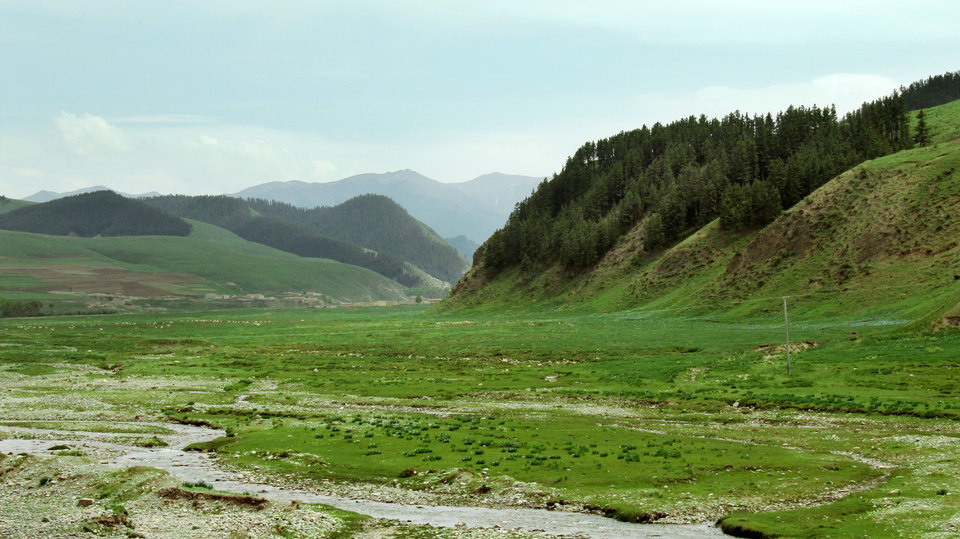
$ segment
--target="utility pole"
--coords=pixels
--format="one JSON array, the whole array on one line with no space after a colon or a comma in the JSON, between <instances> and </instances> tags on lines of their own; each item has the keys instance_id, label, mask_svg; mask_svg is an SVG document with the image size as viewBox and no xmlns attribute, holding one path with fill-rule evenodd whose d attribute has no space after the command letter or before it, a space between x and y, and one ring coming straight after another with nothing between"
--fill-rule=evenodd
<instances>
[{"instance_id":1,"label":"utility pole","mask_svg":"<svg viewBox=\"0 0 960 539\"><path fill-rule=\"evenodd\" d=\"M785 325L786 347L786 357L787 375L789 376L791 371L790 358L790 350L789 327L787 305L787 300L788 296L783 296L784 318Z\"/></svg>"}]
</instances>

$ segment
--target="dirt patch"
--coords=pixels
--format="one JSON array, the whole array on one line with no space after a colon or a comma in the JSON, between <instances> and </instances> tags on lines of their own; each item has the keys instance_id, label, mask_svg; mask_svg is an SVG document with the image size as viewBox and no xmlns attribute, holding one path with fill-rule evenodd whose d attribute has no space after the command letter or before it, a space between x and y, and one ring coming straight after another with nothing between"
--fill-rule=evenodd
<instances>
[{"instance_id":1,"label":"dirt patch","mask_svg":"<svg viewBox=\"0 0 960 539\"><path fill-rule=\"evenodd\" d=\"M57 264L34 267L27 266L12 268L5 268L5 273L12 271L35 278L43 282L41 286L19 287L25 290L45 291L54 290L69 290L77 292L115 294L125 296L166 296L171 294L171 287L198 284L202 281L194 275L177 273L144 273L115 268L70 264Z\"/></svg>"},{"instance_id":2,"label":"dirt patch","mask_svg":"<svg viewBox=\"0 0 960 539\"><path fill-rule=\"evenodd\" d=\"M136 526L129 522L128 517L126 513L119 513L114 515L102 516L88 520L83 527L85 531L92 532L94 531L89 529L89 525L102 526L110 528L115 528L119 526L123 526L132 529Z\"/></svg>"},{"instance_id":3,"label":"dirt patch","mask_svg":"<svg viewBox=\"0 0 960 539\"><path fill-rule=\"evenodd\" d=\"M759 266L768 262L778 266L788 265L791 261L805 257L816 245L815 232L824 225L812 215L810 204L802 201L795 208L767 227L740 253L734 256L724 274L725 278L732 279L756 272Z\"/></svg>"},{"instance_id":4,"label":"dirt patch","mask_svg":"<svg viewBox=\"0 0 960 539\"><path fill-rule=\"evenodd\" d=\"M943 316L934 326L934 330L955 329L960 328L960 316Z\"/></svg>"},{"instance_id":5,"label":"dirt patch","mask_svg":"<svg viewBox=\"0 0 960 539\"><path fill-rule=\"evenodd\" d=\"M689 271L711 266L723 260L725 256L722 251L710 245L700 243L695 245L681 246L670 251L657 262L653 269L653 274L657 277L667 279L684 275Z\"/></svg>"},{"instance_id":6,"label":"dirt patch","mask_svg":"<svg viewBox=\"0 0 960 539\"><path fill-rule=\"evenodd\" d=\"M872 229L864 231L861 235L857 236L851 244L852 250L856 254L854 259L856 263L861 264L869 260L875 259L883 255L892 255L899 251L899 240L901 232L899 228L895 227L891 229Z\"/></svg>"},{"instance_id":7,"label":"dirt patch","mask_svg":"<svg viewBox=\"0 0 960 539\"><path fill-rule=\"evenodd\" d=\"M249 496L199 492L186 490L176 487L171 487L157 492L157 495L165 499L174 500L179 499L193 501L215 501L227 503L234 505L251 507L257 510L261 510L269 503L267 499Z\"/></svg>"},{"instance_id":8,"label":"dirt patch","mask_svg":"<svg viewBox=\"0 0 960 539\"><path fill-rule=\"evenodd\" d=\"M754 352L760 352L783 353L786 349L785 344L763 344L750 349ZM811 348L815 348L819 347L819 342L815 341L804 341L789 344L791 353L797 353Z\"/></svg>"}]
</instances>

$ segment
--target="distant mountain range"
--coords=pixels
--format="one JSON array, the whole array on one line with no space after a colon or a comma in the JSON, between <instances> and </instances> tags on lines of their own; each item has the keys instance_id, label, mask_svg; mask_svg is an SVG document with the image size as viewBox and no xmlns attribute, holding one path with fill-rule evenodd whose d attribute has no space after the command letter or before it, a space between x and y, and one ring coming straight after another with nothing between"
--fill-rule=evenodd
<instances>
[{"instance_id":1,"label":"distant mountain range","mask_svg":"<svg viewBox=\"0 0 960 539\"><path fill-rule=\"evenodd\" d=\"M474 248L504 224L517 203L529 196L544 178L497 173L490 173L465 182L447 183L434 180L408 169L394 172L362 174L331 182L274 181L254 186L228 196L259 199L282 202L302 208L312 208L320 206L335 206L362 194L377 194L389 197L409 212L411 216L429 226L441 236L450 240L469 259ZM59 193L43 190L23 199L32 202L46 202L68 196L110 189L103 186L95 186L65 193ZM117 192L131 198L160 197L159 193L130 194Z\"/></svg>"},{"instance_id":2,"label":"distant mountain range","mask_svg":"<svg viewBox=\"0 0 960 539\"><path fill-rule=\"evenodd\" d=\"M21 200L39 203L49 202L57 199L76 195L96 192L101 191L113 191L111 188L99 185L68 192L59 193L45 190L39 191ZM118 194L125 197L132 198L159 196L161 193L154 192L139 194L132 194L115 191Z\"/></svg>"},{"instance_id":3,"label":"distant mountain range","mask_svg":"<svg viewBox=\"0 0 960 539\"><path fill-rule=\"evenodd\" d=\"M410 169L380 174L361 174L337 181L324 183L295 181L266 183L245 189L230 196L278 201L301 207L333 206L362 194L379 194L389 197L406 209L412 216L426 224L445 238L465 237L473 242L482 242L503 225L516 203L527 197L543 178L495 173L484 175L463 183L445 183L430 179Z\"/></svg>"}]
</instances>

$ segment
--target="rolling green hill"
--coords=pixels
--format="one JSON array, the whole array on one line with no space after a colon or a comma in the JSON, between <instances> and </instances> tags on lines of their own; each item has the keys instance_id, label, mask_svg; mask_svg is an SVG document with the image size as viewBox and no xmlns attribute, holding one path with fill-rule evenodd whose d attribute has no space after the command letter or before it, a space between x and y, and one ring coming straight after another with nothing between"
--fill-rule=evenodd
<instances>
[{"instance_id":1,"label":"rolling green hill","mask_svg":"<svg viewBox=\"0 0 960 539\"><path fill-rule=\"evenodd\" d=\"M63 198L40 204L28 205L0 214L0 229L53 235L89 237L100 236L129 236L162 235L185 236L190 233L190 227L183 220L146 205L139 201L126 198L110 191L98 191Z\"/></svg>"},{"instance_id":2,"label":"rolling green hill","mask_svg":"<svg viewBox=\"0 0 960 539\"><path fill-rule=\"evenodd\" d=\"M15 199L11 199L4 196L0 196L0 214L7 213L20 208L27 206L34 204L27 201Z\"/></svg>"},{"instance_id":3,"label":"rolling green hill","mask_svg":"<svg viewBox=\"0 0 960 539\"><path fill-rule=\"evenodd\" d=\"M411 217L400 207L385 197L371 196L359 197L332 208L319 208L307 210L282 203L257 200L243 200L222 196L166 196L142 199L145 203L174 215L206 222L228 229L247 240L259 243L301 256L327 258L367 268L409 287L426 288L445 288L464 273L469 265L464 257L427 227Z\"/></svg>"},{"instance_id":4,"label":"rolling green hill","mask_svg":"<svg viewBox=\"0 0 960 539\"><path fill-rule=\"evenodd\" d=\"M405 288L371 271L329 260L300 257L245 240L227 231L211 225L194 221L190 223L194 231L187 237L168 236L72 238L0 230L0 295L13 298L54 297L50 291L118 294L128 296L159 296L166 295L201 296L206 293L231 294L275 294L312 292L343 301L395 299L405 296Z\"/></svg>"},{"instance_id":5,"label":"rolling green hill","mask_svg":"<svg viewBox=\"0 0 960 539\"><path fill-rule=\"evenodd\" d=\"M649 213L644 215L584 270L574 270L558 261L547 263L529 260L492 268L487 253L479 257L481 263L456 286L445 307L503 308L512 305L533 302L560 307L575 304L598 310L642 308L734 319L743 316L782 313L781 296L790 296L788 302L809 317L911 321L925 326L956 323L960 314L960 211L960 179L955 171L960 167L960 100L923 111L933 143L864 161L828 181L765 226L722 227L722 217L709 222L670 247L650 249L651 227L662 226ZM915 129L917 112L908 114L911 130Z\"/></svg>"}]
</instances>

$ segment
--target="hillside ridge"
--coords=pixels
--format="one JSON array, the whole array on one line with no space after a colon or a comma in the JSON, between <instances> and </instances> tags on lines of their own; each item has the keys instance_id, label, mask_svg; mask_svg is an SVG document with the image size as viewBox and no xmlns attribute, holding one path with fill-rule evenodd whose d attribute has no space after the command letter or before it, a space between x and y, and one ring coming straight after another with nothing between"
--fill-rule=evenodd
<instances>
[{"instance_id":1,"label":"hillside ridge","mask_svg":"<svg viewBox=\"0 0 960 539\"><path fill-rule=\"evenodd\" d=\"M246 239L301 256L327 258L373 270L408 287L441 288L458 279L468 269L468 262L453 248L427 227L416 221L394 202L384 197L368 197L347 202L338 207L307 210L283 203L260 200L245 200L224 196L190 196L179 195L142 199L146 203L175 215L207 222L228 229Z\"/></svg>"},{"instance_id":2,"label":"hillside ridge","mask_svg":"<svg viewBox=\"0 0 960 539\"><path fill-rule=\"evenodd\" d=\"M61 198L43 203L23 206L5 213L0 213L0 229L53 235L89 237L100 236L136 236L159 235L185 236L190 233L190 226L180 218L171 216L140 201L127 198L110 191L104 190Z\"/></svg>"},{"instance_id":3,"label":"hillside ridge","mask_svg":"<svg viewBox=\"0 0 960 539\"><path fill-rule=\"evenodd\" d=\"M924 110L932 144L891 152L860 161L835 175L789 208L759 220L744 217L722 212L697 228L674 228L683 239L674 242L665 237L666 219L657 211L672 204L669 200L642 212L629 191L598 221L593 233L571 219L570 207L578 204L576 218L596 209L596 187L609 182L609 175L581 176L582 188L569 183L570 171L584 170L576 156L562 175L580 196L550 199L562 193L563 178L547 182L533 197L565 207L554 219L566 220L559 230L572 229L569 246L556 237L549 238L549 228L528 217L537 213L537 199L522 202L509 225L479 249L474 268L458 283L443 308L482 308L532 302L559 306L581 305L590 309L680 308L702 313L714 308L735 314L758 310L774 313L780 296L789 296L809 313L835 315L842 311L862 310L934 323L958 310L959 297L954 278L960 225L952 217L956 212L960 142L956 126L960 113L960 101ZM728 187L718 204L752 212L751 203L762 209L764 191L751 192L748 186L734 186L742 198L732 204ZM587 146L597 169L602 169L603 141ZM526 238L548 237L549 257L536 258L544 247L531 246ZM917 112L906 114L900 132L916 130ZM653 163L640 179L672 172ZM675 185L697 176L688 168L676 175ZM654 183L651 194L673 189L669 184ZM897 110L889 100L873 111ZM595 257L585 262L576 259L586 252ZM503 259L511 252L519 255L515 262ZM911 290L900 289L904 282L914 283ZM736 117L728 117L728 125L735 125ZM610 246L591 251L604 242Z\"/></svg>"}]
</instances>

